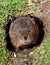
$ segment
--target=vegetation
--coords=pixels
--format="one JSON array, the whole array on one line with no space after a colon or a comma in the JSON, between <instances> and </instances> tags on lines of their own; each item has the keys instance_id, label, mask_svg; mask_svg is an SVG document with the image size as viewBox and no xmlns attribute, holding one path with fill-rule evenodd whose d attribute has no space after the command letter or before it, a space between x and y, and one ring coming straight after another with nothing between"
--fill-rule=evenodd
<instances>
[{"instance_id":1,"label":"vegetation","mask_svg":"<svg viewBox=\"0 0 50 65\"><path fill-rule=\"evenodd\" d=\"M7 65L8 61L8 58L7 60L9 52L6 48L5 34L5 29L3 28L4 26L7 22L5 21L5 17L9 14L15 15L15 14L21 10L24 10L22 9L26 8L26 4L25 4L27 0L25 0L25 3L24 0L0 0L0 65ZM41 62L42 65L50 65L50 39L48 39L39 46L41 47L35 47L34 51L33 58L36 59L35 64L36 65L40 65ZM33 9L34 9L34 8L33 7ZM38 64L38 63L39 63L39 64Z\"/></svg>"}]
</instances>

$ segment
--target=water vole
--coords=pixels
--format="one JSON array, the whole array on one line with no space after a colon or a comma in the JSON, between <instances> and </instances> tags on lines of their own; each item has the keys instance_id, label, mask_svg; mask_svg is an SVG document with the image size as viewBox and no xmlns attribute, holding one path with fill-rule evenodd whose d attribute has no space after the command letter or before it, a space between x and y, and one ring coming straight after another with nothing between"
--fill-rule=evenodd
<instances>
[{"instance_id":1,"label":"water vole","mask_svg":"<svg viewBox=\"0 0 50 65\"><path fill-rule=\"evenodd\" d=\"M39 29L38 24L33 20L35 19L31 19L33 18L26 16L28 17L20 17L14 20L15 21L11 23L9 31L9 35L11 40L11 44L13 45L15 49L17 49L21 47L23 47L23 49L29 47L31 45L37 44L38 39L39 35Z\"/></svg>"}]
</instances>

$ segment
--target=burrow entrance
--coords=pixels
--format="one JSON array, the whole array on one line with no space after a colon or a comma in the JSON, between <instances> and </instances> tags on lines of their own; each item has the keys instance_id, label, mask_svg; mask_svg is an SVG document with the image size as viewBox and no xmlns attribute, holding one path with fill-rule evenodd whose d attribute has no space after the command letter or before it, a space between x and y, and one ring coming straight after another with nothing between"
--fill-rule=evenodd
<instances>
[{"instance_id":1,"label":"burrow entrance","mask_svg":"<svg viewBox=\"0 0 50 65\"><path fill-rule=\"evenodd\" d=\"M41 44L42 41L44 37L44 31L43 27L44 29L43 22L43 21L38 18L34 16L27 15L27 16L21 16L24 17L28 17L28 16L34 20L34 22L38 25L39 29L39 33L38 40L36 43L38 44L32 44L19 46L19 49L22 50L26 48L29 49L27 48L32 48L37 45ZM6 35L5 40L6 38L7 45L6 45L8 50L13 51L14 51L14 46L12 44L11 39L9 35L9 31L11 24L16 18L15 16L14 19L10 20L12 19L8 19L9 22L7 24L5 29L6 31Z\"/></svg>"}]
</instances>

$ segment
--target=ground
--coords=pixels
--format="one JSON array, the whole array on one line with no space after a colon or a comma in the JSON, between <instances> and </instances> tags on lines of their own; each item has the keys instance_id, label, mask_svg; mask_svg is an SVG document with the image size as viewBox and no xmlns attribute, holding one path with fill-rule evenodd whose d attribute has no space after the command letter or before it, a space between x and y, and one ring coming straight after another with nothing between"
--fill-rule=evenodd
<instances>
[{"instance_id":1,"label":"ground","mask_svg":"<svg viewBox=\"0 0 50 65\"><path fill-rule=\"evenodd\" d=\"M6 49L6 45L7 44L5 39L5 26L7 22L6 22L6 18L8 16L8 14L12 14L12 15L15 15L18 14L18 11L20 13L20 11L24 10L23 11L26 11L26 13L24 14L30 13L36 11L37 9L39 9L40 3L33 3L33 5L29 7L27 6L27 0L24 1L24 0L12 0L12 1L11 0L0 0L0 65L8 65L9 62L10 62L8 58L10 51ZM36 47L34 47L33 49L29 50L30 52L24 53L24 61L22 57L20 58L20 55L18 59L15 60L19 60L19 58L20 58L20 61L18 62L19 65L22 65L22 63L23 63L23 65L24 65L24 63L28 65L30 64L30 65L50 65L50 38L48 34L45 35L48 35L47 39L46 40L42 42L40 46L36 46ZM15 65L15 64L17 61L15 61L15 63L12 64ZM50 1L48 3L50 4ZM18 57L18 54L17 54L17 57ZM21 61L21 58L22 58L22 61ZM26 10L28 10L27 12ZM21 14L23 14L23 12ZM29 60L31 60L29 61ZM26 61L28 61L26 62ZM23 63L23 62L25 62ZM28 8L27 7L28 7ZM50 27L49 28L50 28ZM50 32L49 32L50 33ZM13 55L12 55L13 56ZM31 58L30 57L31 57Z\"/></svg>"}]
</instances>

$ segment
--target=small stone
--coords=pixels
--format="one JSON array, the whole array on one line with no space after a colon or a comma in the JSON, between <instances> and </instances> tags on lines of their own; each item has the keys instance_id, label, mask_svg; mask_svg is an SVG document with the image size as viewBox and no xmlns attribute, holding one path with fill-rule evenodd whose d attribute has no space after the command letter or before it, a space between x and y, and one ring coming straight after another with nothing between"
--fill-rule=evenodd
<instances>
[{"instance_id":1,"label":"small stone","mask_svg":"<svg viewBox=\"0 0 50 65\"><path fill-rule=\"evenodd\" d=\"M14 56L16 59L16 54L14 52Z\"/></svg>"},{"instance_id":2,"label":"small stone","mask_svg":"<svg viewBox=\"0 0 50 65\"><path fill-rule=\"evenodd\" d=\"M30 52L29 55L31 56L33 53L34 52Z\"/></svg>"}]
</instances>

